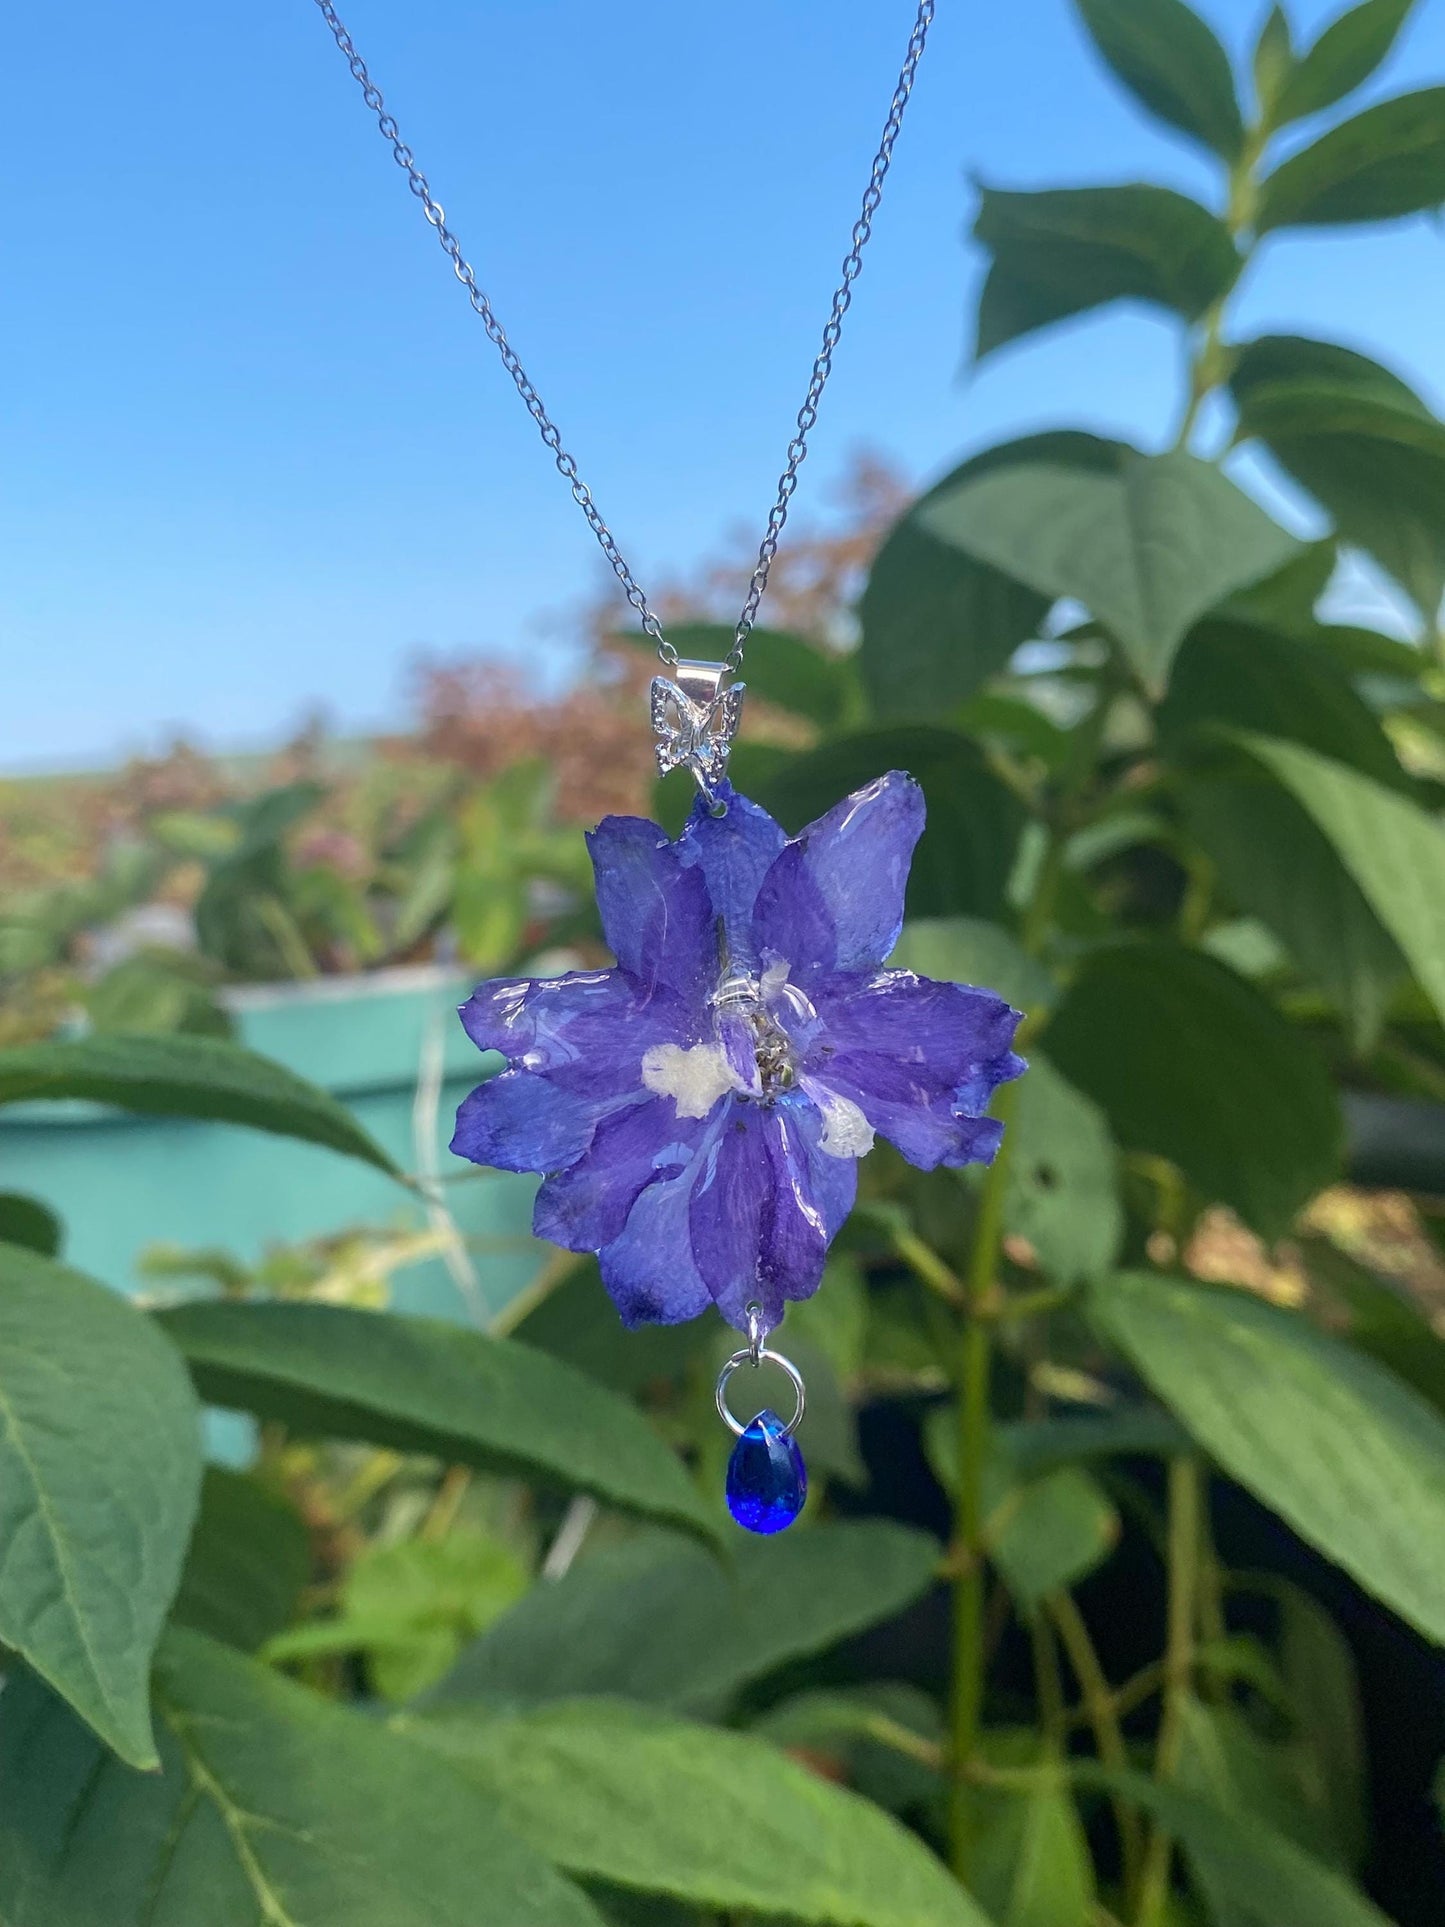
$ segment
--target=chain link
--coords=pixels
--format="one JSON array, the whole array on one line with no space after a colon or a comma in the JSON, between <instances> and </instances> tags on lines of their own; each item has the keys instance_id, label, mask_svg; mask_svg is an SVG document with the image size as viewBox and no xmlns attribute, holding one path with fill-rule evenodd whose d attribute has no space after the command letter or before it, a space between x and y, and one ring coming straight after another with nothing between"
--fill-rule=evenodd
<instances>
[{"instance_id":1,"label":"chain link","mask_svg":"<svg viewBox=\"0 0 1445 1927\"><path fill-rule=\"evenodd\" d=\"M680 659L632 572L548 412L445 219L445 214L400 132L332 0L315 0L364 97L438 240L552 456L647 635L656 642L661 660L674 667ZM935 10L936 0L921 0L903 64L842 271L779 482L726 665L731 672L740 669L784 529L810 433L815 423L866 246Z\"/></svg>"}]
</instances>

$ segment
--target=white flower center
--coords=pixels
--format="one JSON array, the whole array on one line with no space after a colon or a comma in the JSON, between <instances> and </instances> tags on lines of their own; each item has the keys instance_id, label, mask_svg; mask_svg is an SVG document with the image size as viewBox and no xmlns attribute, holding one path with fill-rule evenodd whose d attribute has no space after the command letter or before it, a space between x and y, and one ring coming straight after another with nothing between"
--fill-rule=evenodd
<instances>
[{"instance_id":1,"label":"white flower center","mask_svg":"<svg viewBox=\"0 0 1445 1927\"><path fill-rule=\"evenodd\" d=\"M820 1142L821 1151L836 1157L856 1159L866 1155L873 1147L875 1131L857 1104L809 1078L804 1080L804 1088L823 1117L824 1129Z\"/></svg>"},{"instance_id":2,"label":"white flower center","mask_svg":"<svg viewBox=\"0 0 1445 1927\"><path fill-rule=\"evenodd\" d=\"M736 1081L720 1046L713 1044L700 1044L688 1047L668 1043L651 1046L644 1054L641 1067L643 1086L653 1093L674 1098L678 1118L700 1119L706 1116L722 1096L737 1089Z\"/></svg>"}]
</instances>

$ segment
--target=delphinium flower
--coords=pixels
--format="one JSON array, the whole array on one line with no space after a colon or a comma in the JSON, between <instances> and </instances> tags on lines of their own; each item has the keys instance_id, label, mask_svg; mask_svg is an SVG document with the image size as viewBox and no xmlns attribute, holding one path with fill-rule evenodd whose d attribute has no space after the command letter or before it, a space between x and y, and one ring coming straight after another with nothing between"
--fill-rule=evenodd
<instances>
[{"instance_id":1,"label":"delphinium flower","mask_svg":"<svg viewBox=\"0 0 1445 1927\"><path fill-rule=\"evenodd\" d=\"M1020 1015L992 992L883 967L901 932L907 871L924 822L924 797L913 779L895 771L855 792L791 840L767 812L723 783L711 811L701 799L676 841L645 819L607 817L589 837L602 923L616 968L482 983L460 1012L478 1047L503 1054L506 1067L462 1102L452 1149L477 1163L545 1175L533 1213L536 1234L570 1250L597 1253L603 1279L626 1324L683 1322L713 1305L741 1330L755 1304L767 1329L819 1285L828 1248L856 1199L857 1163L881 1134L920 1169L991 1161L1003 1127L983 1113L994 1088L1025 1068L1010 1047Z\"/></svg>"}]
</instances>

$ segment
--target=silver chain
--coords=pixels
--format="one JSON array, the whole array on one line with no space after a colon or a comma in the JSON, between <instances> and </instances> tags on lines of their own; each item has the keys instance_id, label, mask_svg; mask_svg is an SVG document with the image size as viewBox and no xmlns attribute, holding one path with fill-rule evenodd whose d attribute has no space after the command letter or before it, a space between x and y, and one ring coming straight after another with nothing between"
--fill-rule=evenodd
<instances>
[{"instance_id":1,"label":"silver chain","mask_svg":"<svg viewBox=\"0 0 1445 1927\"><path fill-rule=\"evenodd\" d=\"M657 643L661 661L674 668L680 659L620 550L549 413L505 333L432 192L331 0L315 0L364 97L437 238L531 416L648 636ZM937 2L920 0L912 32L842 271L796 425L725 667L737 672L766 589L821 401L871 230Z\"/></svg>"}]
</instances>

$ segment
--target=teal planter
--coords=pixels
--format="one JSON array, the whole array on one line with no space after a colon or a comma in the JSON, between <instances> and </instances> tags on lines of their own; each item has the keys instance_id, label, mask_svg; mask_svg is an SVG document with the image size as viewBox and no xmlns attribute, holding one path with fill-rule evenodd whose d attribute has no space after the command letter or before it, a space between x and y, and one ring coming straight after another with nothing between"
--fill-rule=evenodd
<instances>
[{"instance_id":1,"label":"teal planter","mask_svg":"<svg viewBox=\"0 0 1445 1927\"><path fill-rule=\"evenodd\" d=\"M427 1213L415 1197L366 1166L326 1150L235 1126L131 1116L90 1104L33 1104L0 1110L0 1167L4 1188L41 1197L66 1223L66 1260L128 1293L139 1287L135 1258L150 1243L217 1248L251 1262L270 1246L357 1226L424 1231ZM479 1172L447 1150L457 1105L486 1067L457 1021L455 1007L472 985L450 969L423 967L309 984L243 988L228 995L241 1041L334 1093L409 1172L421 1168L416 1132L440 1177L449 1209L471 1247L479 1291L471 1297L458 1286L441 1259L428 1259L392 1274L392 1301L398 1308L477 1322L505 1306L535 1273L543 1249L529 1239L534 1178ZM440 1083L429 1130L414 1118L422 1070Z\"/></svg>"}]
</instances>

